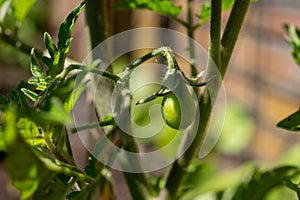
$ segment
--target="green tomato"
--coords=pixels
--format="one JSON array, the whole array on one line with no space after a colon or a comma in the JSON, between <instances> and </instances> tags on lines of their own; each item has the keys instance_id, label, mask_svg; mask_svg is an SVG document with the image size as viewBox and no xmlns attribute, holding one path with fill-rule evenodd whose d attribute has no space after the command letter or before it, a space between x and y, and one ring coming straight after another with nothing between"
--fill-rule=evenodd
<instances>
[{"instance_id":1,"label":"green tomato","mask_svg":"<svg viewBox=\"0 0 300 200\"><path fill-rule=\"evenodd\" d=\"M187 128L192 122L195 117L196 111L196 106L191 94L189 93L188 89L183 81L181 81L177 87L173 91L168 94L164 96L162 103L162 114L168 126L169 126L177 130L182 130Z\"/></svg>"}]
</instances>

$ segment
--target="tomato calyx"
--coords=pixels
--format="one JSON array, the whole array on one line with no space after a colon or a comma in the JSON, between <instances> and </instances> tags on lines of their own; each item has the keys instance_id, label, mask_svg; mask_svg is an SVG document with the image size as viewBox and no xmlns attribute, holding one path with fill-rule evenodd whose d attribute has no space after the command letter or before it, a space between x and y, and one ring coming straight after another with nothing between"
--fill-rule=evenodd
<instances>
[{"instance_id":1,"label":"tomato calyx","mask_svg":"<svg viewBox=\"0 0 300 200\"><path fill-rule=\"evenodd\" d=\"M193 81L193 86L197 85L198 86L205 86L206 82L198 83L194 80L187 79L182 72L178 69L169 69L166 74L161 87L158 91L154 93L150 96L144 99L139 100L136 104L143 104L151 101L159 97L163 97L162 104L162 114L165 121L167 125L177 130L182 130L186 128L190 125L194 118L196 111L196 107L195 102L187 87L187 84L191 85L191 81Z\"/></svg>"}]
</instances>

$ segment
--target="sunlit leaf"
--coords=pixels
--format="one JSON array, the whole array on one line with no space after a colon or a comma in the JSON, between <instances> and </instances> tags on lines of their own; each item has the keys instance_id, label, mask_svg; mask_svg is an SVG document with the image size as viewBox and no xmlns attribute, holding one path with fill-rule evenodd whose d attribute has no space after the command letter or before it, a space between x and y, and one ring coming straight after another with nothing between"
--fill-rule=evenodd
<instances>
[{"instance_id":1,"label":"sunlit leaf","mask_svg":"<svg viewBox=\"0 0 300 200\"><path fill-rule=\"evenodd\" d=\"M69 113L72 109L80 96L86 87L86 84L82 84L80 85L76 88L74 88L74 89L70 95L69 95L64 104L64 107L67 113Z\"/></svg>"},{"instance_id":2,"label":"sunlit leaf","mask_svg":"<svg viewBox=\"0 0 300 200\"><path fill-rule=\"evenodd\" d=\"M59 30L58 37L59 41L58 42L58 48L61 49L66 47L67 42L71 37L72 32L76 21L79 15L85 4L85 2L84 2L79 5L81 6L79 6L70 13L66 19L61 25Z\"/></svg>"},{"instance_id":3,"label":"sunlit leaf","mask_svg":"<svg viewBox=\"0 0 300 200\"><path fill-rule=\"evenodd\" d=\"M63 66L58 69L60 61L61 52L59 51L57 51L54 55L52 59L51 57L51 63L49 65L49 74L52 79L64 69L62 68Z\"/></svg>"},{"instance_id":4,"label":"sunlit leaf","mask_svg":"<svg viewBox=\"0 0 300 200\"><path fill-rule=\"evenodd\" d=\"M35 102L36 102L39 96L34 92L26 88L22 88L21 91L30 99Z\"/></svg>"},{"instance_id":5,"label":"sunlit leaf","mask_svg":"<svg viewBox=\"0 0 300 200\"><path fill-rule=\"evenodd\" d=\"M287 117L279 122L277 125L278 127L289 130L294 131L300 131L300 107L299 110L292 114Z\"/></svg>"},{"instance_id":6,"label":"sunlit leaf","mask_svg":"<svg viewBox=\"0 0 300 200\"><path fill-rule=\"evenodd\" d=\"M19 21L23 21L27 15L34 4L35 4L36 0L13 0L11 5L13 10L13 16Z\"/></svg>"},{"instance_id":7,"label":"sunlit leaf","mask_svg":"<svg viewBox=\"0 0 300 200\"><path fill-rule=\"evenodd\" d=\"M49 33L46 32L44 35L44 41L45 45L48 50L50 56L53 57L56 52L57 52L57 48L54 42Z\"/></svg>"},{"instance_id":8,"label":"sunlit leaf","mask_svg":"<svg viewBox=\"0 0 300 200\"><path fill-rule=\"evenodd\" d=\"M14 106L5 112L4 121L4 135L3 139L7 148L7 153L8 155L5 161L5 165L8 172L10 176L12 183L21 193L21 199L28 199L34 192L38 187L39 182L39 178L44 172L41 168L40 164L33 154L30 149L19 137L17 131L17 123L16 114L17 110Z\"/></svg>"},{"instance_id":9,"label":"sunlit leaf","mask_svg":"<svg viewBox=\"0 0 300 200\"><path fill-rule=\"evenodd\" d=\"M176 5L170 0L122 0L113 7L116 9L145 9L157 12L173 18L177 17L178 15L181 11L181 6L177 5Z\"/></svg>"},{"instance_id":10,"label":"sunlit leaf","mask_svg":"<svg viewBox=\"0 0 300 200\"><path fill-rule=\"evenodd\" d=\"M44 143L44 139L41 136L41 134L37 125L33 122L27 118L20 118L18 122L18 128L19 132L28 143L33 146L40 145Z\"/></svg>"}]
</instances>

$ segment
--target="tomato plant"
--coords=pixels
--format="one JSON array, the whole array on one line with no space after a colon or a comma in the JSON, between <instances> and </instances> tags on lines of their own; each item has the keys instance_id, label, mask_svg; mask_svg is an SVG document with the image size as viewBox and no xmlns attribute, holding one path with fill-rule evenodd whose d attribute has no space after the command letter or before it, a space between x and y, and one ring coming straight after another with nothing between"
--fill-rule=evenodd
<instances>
[{"instance_id":1,"label":"tomato plant","mask_svg":"<svg viewBox=\"0 0 300 200\"><path fill-rule=\"evenodd\" d=\"M94 48L113 35L111 24L112 10L111 2L106 0L87 0L79 5L68 15L59 28L56 42L48 32L44 34L44 50L32 47L19 38L18 31L36 0L0 1L1 16L0 23L0 39L30 57L30 67L31 77L26 81L21 81L17 87L5 95L0 94L0 150L5 156L5 166L14 187L19 190L21 199L116 199L117 193L122 196L126 189L133 199L180 199L207 198L205 192L210 191L212 195L209 199L258 200L265 198L272 189L278 186L283 186L289 189L300 198L299 181L297 177L300 171L298 166L279 166L273 169L245 169L225 174L212 173L213 169L209 168L207 162L194 159L202 145L205 138L215 101L214 95L218 94L220 87L219 80L214 75L210 76L216 66L221 80L225 77L229 62L251 0L213 0L209 2L201 2L200 13L192 12L196 1L186 0L187 19L180 18L184 8L169 0L122 0L113 5L114 10L130 9L147 9L170 18L185 28L190 39L187 47L190 63L190 75L185 74L172 47L163 46L152 49L144 55L124 64L119 64L122 69L120 73L115 73L111 62L106 70L97 68L107 60L96 60L98 52L93 52L90 64L69 63L69 51L73 40L72 33L77 20L84 9L90 36L90 47ZM165 172L149 173L152 169L152 157L141 158L155 143L143 145L140 138L135 138L134 129L140 130L138 126L131 127L132 123L126 114L130 114L132 103L146 104L157 98L161 98L161 111L164 121L168 126L159 131L165 135L172 132L185 131L185 134L173 134L176 151L172 162L166 161L159 156L158 161L167 163L168 168ZM160 59L167 66L159 89L150 95L132 102L131 84L133 71L153 58ZM100 106L95 108L97 122L74 128L71 112L89 86L91 74L101 75L108 85L97 92ZM209 22L210 36L206 76L195 68L197 51L191 42L197 29ZM79 134L80 131L90 131L92 147L86 159L86 165L82 169L76 162L69 134ZM299 47L300 31L292 26L287 26L289 36L288 40L293 48L292 55L299 64ZM279 127L294 131L299 131L299 110L278 123ZM117 191L117 183L113 178L116 168L122 171L127 187L124 191ZM113 89L115 93L112 111L103 117L101 112L107 108L106 96L113 96ZM230 10L229 18L224 25L224 30L221 35L222 13L226 10ZM94 137L95 129L100 127L105 138ZM214 91L208 89L211 83L215 84ZM168 154L170 149L166 148L161 154ZM115 44L118 50L122 48L122 44ZM112 53L108 49L103 55ZM243 181L244 174L249 174ZM230 182L228 177L233 177Z\"/></svg>"}]
</instances>

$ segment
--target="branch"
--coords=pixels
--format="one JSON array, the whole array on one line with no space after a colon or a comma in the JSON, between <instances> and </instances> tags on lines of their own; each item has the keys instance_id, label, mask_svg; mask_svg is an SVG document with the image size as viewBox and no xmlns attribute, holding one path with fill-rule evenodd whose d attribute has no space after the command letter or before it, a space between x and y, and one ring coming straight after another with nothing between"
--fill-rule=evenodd
<instances>
[{"instance_id":1,"label":"branch","mask_svg":"<svg viewBox=\"0 0 300 200\"><path fill-rule=\"evenodd\" d=\"M0 28L0 40L1 40L8 44L17 49L21 52L27 55L30 55L33 47L26 44L22 41L13 35L6 32L8 31L1 29L1 26ZM38 58L41 58L43 54L43 51L36 48L34 48L35 50L35 52Z\"/></svg>"}]
</instances>

